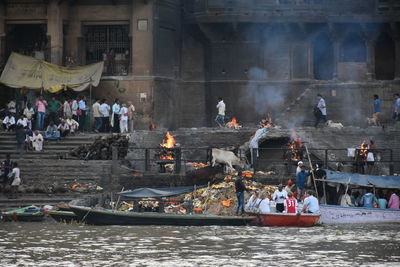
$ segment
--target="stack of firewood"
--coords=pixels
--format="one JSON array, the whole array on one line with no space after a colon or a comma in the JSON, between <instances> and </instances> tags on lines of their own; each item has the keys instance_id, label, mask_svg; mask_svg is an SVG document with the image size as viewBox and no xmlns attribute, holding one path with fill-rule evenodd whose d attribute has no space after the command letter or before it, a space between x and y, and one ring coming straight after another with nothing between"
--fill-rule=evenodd
<instances>
[{"instance_id":1,"label":"stack of firewood","mask_svg":"<svg viewBox=\"0 0 400 267\"><path fill-rule=\"evenodd\" d=\"M123 159L127 154L129 142L129 137L125 135L117 134L106 136L100 136L96 138L94 142L90 145L82 145L78 147L71 150L69 155L73 157L85 160L112 160L112 148L113 146L117 147L118 155L118 159Z\"/></svg>"}]
</instances>

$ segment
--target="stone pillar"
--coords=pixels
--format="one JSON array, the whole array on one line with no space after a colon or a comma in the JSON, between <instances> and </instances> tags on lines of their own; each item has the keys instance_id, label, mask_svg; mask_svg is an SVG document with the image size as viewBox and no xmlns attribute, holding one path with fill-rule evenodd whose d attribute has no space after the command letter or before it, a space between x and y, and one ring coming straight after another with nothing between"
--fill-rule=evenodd
<instances>
[{"instance_id":1,"label":"stone pillar","mask_svg":"<svg viewBox=\"0 0 400 267\"><path fill-rule=\"evenodd\" d=\"M313 50L313 46L312 39L307 37L306 42L308 53L308 76L311 80L315 79L314 74L314 69Z\"/></svg>"},{"instance_id":2,"label":"stone pillar","mask_svg":"<svg viewBox=\"0 0 400 267\"><path fill-rule=\"evenodd\" d=\"M338 66L340 59L340 41L338 38L334 38L336 39L333 39L333 65L334 63L333 70L333 79L337 80L338 78Z\"/></svg>"},{"instance_id":3,"label":"stone pillar","mask_svg":"<svg viewBox=\"0 0 400 267\"><path fill-rule=\"evenodd\" d=\"M340 45L342 41L342 37L340 33L335 25L331 23L328 23L329 34L332 41L333 49L333 79L336 80L338 79L338 70L340 59Z\"/></svg>"},{"instance_id":4,"label":"stone pillar","mask_svg":"<svg viewBox=\"0 0 400 267\"><path fill-rule=\"evenodd\" d=\"M393 37L395 45L395 80L400 80L400 35L398 35Z\"/></svg>"},{"instance_id":5,"label":"stone pillar","mask_svg":"<svg viewBox=\"0 0 400 267\"><path fill-rule=\"evenodd\" d=\"M365 38L366 43L367 61L367 76L368 80L374 80L375 78L375 38L368 36L369 37Z\"/></svg>"},{"instance_id":6,"label":"stone pillar","mask_svg":"<svg viewBox=\"0 0 400 267\"><path fill-rule=\"evenodd\" d=\"M153 0L149 0L147 1L132 1L131 30L130 34L131 36L131 57L132 71L133 75L140 76L153 76L153 34L154 28L155 18L153 18L155 1Z\"/></svg>"},{"instance_id":7,"label":"stone pillar","mask_svg":"<svg viewBox=\"0 0 400 267\"><path fill-rule=\"evenodd\" d=\"M50 38L50 57L51 62L58 65L62 65L63 49L63 24L61 16L61 12L58 0L50 0L48 4L47 11L47 34Z\"/></svg>"}]
</instances>

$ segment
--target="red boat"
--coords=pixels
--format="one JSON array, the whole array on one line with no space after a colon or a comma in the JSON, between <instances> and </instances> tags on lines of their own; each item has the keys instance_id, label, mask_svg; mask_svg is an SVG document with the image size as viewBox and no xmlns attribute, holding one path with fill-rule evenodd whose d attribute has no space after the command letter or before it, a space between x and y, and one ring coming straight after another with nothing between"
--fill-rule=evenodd
<instances>
[{"instance_id":1,"label":"red boat","mask_svg":"<svg viewBox=\"0 0 400 267\"><path fill-rule=\"evenodd\" d=\"M252 223L259 226L283 226L306 227L310 227L315 225L319 222L320 214L311 214L299 213L295 214L277 213L259 214L253 213L249 213L250 216L255 216L256 218Z\"/></svg>"}]
</instances>

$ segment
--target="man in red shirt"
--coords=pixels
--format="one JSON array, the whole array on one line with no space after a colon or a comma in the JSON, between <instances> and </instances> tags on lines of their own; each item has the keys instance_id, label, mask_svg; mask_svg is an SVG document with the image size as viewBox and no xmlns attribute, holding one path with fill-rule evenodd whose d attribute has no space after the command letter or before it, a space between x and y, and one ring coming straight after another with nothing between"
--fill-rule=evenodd
<instances>
[{"instance_id":1,"label":"man in red shirt","mask_svg":"<svg viewBox=\"0 0 400 267\"><path fill-rule=\"evenodd\" d=\"M297 213L296 206L297 208L297 200L293 197L293 193L289 192L288 194L288 198L285 201L285 212L288 213Z\"/></svg>"}]
</instances>

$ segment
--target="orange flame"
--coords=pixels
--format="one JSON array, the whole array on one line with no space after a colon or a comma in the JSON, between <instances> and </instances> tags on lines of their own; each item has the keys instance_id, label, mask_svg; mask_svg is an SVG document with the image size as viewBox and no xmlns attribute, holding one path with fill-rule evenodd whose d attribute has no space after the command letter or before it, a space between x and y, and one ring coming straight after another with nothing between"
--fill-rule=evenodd
<instances>
[{"instance_id":1,"label":"orange flame","mask_svg":"<svg viewBox=\"0 0 400 267\"><path fill-rule=\"evenodd\" d=\"M164 149L164 154L161 154L159 157L160 159L165 160L174 160L174 156L173 152L174 151L169 149L174 148L176 142L174 137L168 132L166 133L166 137L162 142L161 147L165 148Z\"/></svg>"},{"instance_id":2,"label":"orange flame","mask_svg":"<svg viewBox=\"0 0 400 267\"><path fill-rule=\"evenodd\" d=\"M292 131L291 136L291 140L288 145L288 146L291 151L291 160L294 161L300 161L301 159L301 153L300 149L302 148L302 139L296 135L298 134L293 130Z\"/></svg>"},{"instance_id":3,"label":"orange flame","mask_svg":"<svg viewBox=\"0 0 400 267\"><path fill-rule=\"evenodd\" d=\"M234 128L236 129L241 127L242 126L238 123L237 122L236 117L233 117L231 121L226 124L227 127L230 128Z\"/></svg>"},{"instance_id":4,"label":"orange flame","mask_svg":"<svg viewBox=\"0 0 400 267\"><path fill-rule=\"evenodd\" d=\"M176 142L174 137L168 132L166 134L166 139L163 140L161 146L167 148L172 148L174 147Z\"/></svg>"},{"instance_id":5,"label":"orange flame","mask_svg":"<svg viewBox=\"0 0 400 267\"><path fill-rule=\"evenodd\" d=\"M243 171L242 174L245 178L253 178L253 174L254 176L253 172L247 171Z\"/></svg>"},{"instance_id":6,"label":"orange flame","mask_svg":"<svg viewBox=\"0 0 400 267\"><path fill-rule=\"evenodd\" d=\"M151 131L156 129L156 125L153 123L149 125L149 130Z\"/></svg>"},{"instance_id":7,"label":"orange flame","mask_svg":"<svg viewBox=\"0 0 400 267\"><path fill-rule=\"evenodd\" d=\"M366 141L364 139L358 148L359 149L359 153L358 151L360 157L362 157L366 158L368 154L368 149L369 147Z\"/></svg>"}]
</instances>

